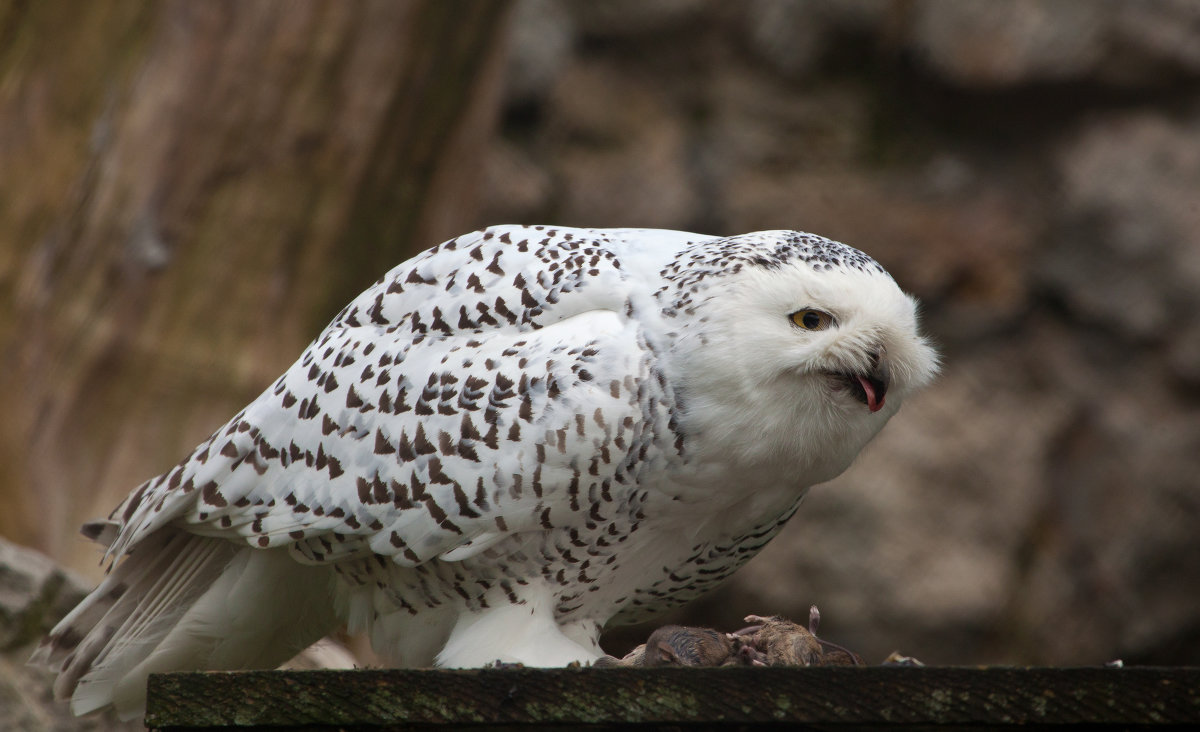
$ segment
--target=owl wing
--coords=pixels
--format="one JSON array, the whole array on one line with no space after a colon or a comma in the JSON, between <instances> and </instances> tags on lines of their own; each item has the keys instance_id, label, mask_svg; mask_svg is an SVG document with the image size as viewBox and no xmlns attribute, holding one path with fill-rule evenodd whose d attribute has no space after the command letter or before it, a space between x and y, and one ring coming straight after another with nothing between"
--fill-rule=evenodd
<instances>
[{"instance_id":1,"label":"owl wing","mask_svg":"<svg viewBox=\"0 0 1200 732\"><path fill-rule=\"evenodd\" d=\"M190 532L240 538L257 547L291 546L309 561L326 561L370 551L412 566L433 558L464 559L515 533L561 527L600 517L595 512L630 510L624 479L647 435L639 390L654 361L635 319L630 318L629 281L609 245L608 232L498 227L458 238L400 265L348 305L273 386L171 470L139 487L112 514L117 531L108 553L118 558L141 539L169 522L184 523ZM607 506L590 504L600 494Z\"/></svg>"}]
</instances>

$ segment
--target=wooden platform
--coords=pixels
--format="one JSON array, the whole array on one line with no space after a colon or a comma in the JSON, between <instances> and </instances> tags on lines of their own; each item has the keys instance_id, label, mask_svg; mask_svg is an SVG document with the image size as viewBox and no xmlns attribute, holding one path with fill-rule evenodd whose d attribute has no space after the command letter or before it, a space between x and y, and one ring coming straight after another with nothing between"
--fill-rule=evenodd
<instances>
[{"instance_id":1,"label":"wooden platform","mask_svg":"<svg viewBox=\"0 0 1200 732\"><path fill-rule=\"evenodd\" d=\"M1016 726L1104 725L1122 729L1200 725L1200 668L963 668L959 667L677 668L649 669L548 669L295 671L180 673L150 676L146 725L153 730L344 730L348 732L420 729L528 730L579 729L705 729L860 728L898 725L910 728L971 729Z\"/></svg>"}]
</instances>

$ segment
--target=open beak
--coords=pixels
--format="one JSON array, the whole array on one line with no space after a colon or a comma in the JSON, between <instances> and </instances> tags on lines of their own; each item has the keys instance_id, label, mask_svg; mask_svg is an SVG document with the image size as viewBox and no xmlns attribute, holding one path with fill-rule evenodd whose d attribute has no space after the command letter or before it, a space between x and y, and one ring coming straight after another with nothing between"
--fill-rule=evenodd
<instances>
[{"instance_id":1,"label":"open beak","mask_svg":"<svg viewBox=\"0 0 1200 732\"><path fill-rule=\"evenodd\" d=\"M878 412L884 405L888 382L873 375L852 375L851 391L857 399L867 405L871 412Z\"/></svg>"},{"instance_id":2,"label":"open beak","mask_svg":"<svg viewBox=\"0 0 1200 732\"><path fill-rule=\"evenodd\" d=\"M866 405L871 412L876 412L883 408L890 380L886 363L878 352L873 355L873 366L870 372L866 374L856 373L843 373L835 374L836 378L847 386L851 394L859 401Z\"/></svg>"}]
</instances>

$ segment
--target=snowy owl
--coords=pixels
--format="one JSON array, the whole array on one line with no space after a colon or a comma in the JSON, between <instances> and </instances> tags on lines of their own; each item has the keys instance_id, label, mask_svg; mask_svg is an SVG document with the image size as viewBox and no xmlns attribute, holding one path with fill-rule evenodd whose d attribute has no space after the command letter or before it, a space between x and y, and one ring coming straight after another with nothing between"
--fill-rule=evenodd
<instances>
[{"instance_id":1,"label":"snowy owl","mask_svg":"<svg viewBox=\"0 0 1200 732\"><path fill-rule=\"evenodd\" d=\"M58 672L56 691L80 714L112 704L126 718L142 713L147 674L172 670L273 668L339 626L368 634L376 650L399 666L469 667L502 661L551 667L599 658L598 633L607 623L636 621L694 598L722 581L763 547L792 515L806 490L841 473L912 392L930 380L937 368L934 351L918 332L916 306L878 263L856 249L809 233L769 231L722 238L665 230L497 226L452 239L398 266L349 304L274 384L173 468L136 488L106 520L86 525L83 533L106 546L110 573L45 639L33 660Z\"/></svg>"}]
</instances>

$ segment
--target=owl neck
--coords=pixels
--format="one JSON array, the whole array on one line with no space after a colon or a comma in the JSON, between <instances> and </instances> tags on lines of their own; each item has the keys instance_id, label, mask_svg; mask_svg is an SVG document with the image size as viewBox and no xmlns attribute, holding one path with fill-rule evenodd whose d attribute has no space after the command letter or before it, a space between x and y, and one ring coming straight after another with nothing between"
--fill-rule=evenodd
<instances>
[{"instance_id":1,"label":"owl neck","mask_svg":"<svg viewBox=\"0 0 1200 732\"><path fill-rule=\"evenodd\" d=\"M843 472L898 408L894 403L873 414L864 409L847 412L830 405L820 383L786 379L773 383L755 383L754 388L727 384L714 385L698 380L681 391L679 425L684 438L684 462L679 471L720 487L725 502L734 503L751 494L762 494L767 503L787 503L811 486L830 480Z\"/></svg>"}]
</instances>

